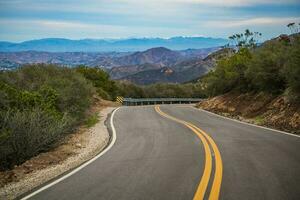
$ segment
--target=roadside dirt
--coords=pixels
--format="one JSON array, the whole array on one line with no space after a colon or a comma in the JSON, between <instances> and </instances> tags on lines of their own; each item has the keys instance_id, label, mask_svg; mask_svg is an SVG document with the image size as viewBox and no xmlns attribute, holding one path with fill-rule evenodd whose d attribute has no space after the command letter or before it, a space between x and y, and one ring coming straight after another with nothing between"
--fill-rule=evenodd
<instances>
[{"instance_id":1,"label":"roadside dirt","mask_svg":"<svg viewBox=\"0 0 300 200\"><path fill-rule=\"evenodd\" d=\"M98 122L93 127L88 128L84 125L81 126L72 134L67 135L56 147L49 151L38 155L32 158L19 166L15 166L12 170L4 171L0 171L0 199L13 199L20 195L49 180L79 165L93 157L101 151L107 144L109 140L109 134L104 123L108 114L119 104L94 97L96 98L96 102L89 111L89 114L98 113Z\"/></svg>"},{"instance_id":2,"label":"roadside dirt","mask_svg":"<svg viewBox=\"0 0 300 200\"><path fill-rule=\"evenodd\" d=\"M291 103L283 96L273 96L269 94L260 93L256 94L247 93L245 94L229 93L227 94L208 99L198 104L197 107L206 110L225 116L229 117L250 123L260 125L277 129L297 134L300 134L300 105Z\"/></svg>"}]
</instances>

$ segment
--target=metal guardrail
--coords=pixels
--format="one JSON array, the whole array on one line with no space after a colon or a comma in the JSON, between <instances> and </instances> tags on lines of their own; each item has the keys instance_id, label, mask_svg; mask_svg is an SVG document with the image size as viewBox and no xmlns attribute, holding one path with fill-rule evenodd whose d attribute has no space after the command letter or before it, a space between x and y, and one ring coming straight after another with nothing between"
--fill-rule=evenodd
<instances>
[{"instance_id":1,"label":"metal guardrail","mask_svg":"<svg viewBox=\"0 0 300 200\"><path fill-rule=\"evenodd\" d=\"M141 98L137 99L131 98L123 98L122 104L128 106L146 105L165 104L186 104L197 103L203 100L200 98Z\"/></svg>"}]
</instances>

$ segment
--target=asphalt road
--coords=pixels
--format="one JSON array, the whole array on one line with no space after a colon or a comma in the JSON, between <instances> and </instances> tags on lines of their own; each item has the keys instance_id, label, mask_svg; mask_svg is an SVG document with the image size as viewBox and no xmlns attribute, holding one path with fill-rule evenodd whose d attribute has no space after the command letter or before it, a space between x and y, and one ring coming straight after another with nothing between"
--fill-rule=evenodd
<instances>
[{"instance_id":1,"label":"asphalt road","mask_svg":"<svg viewBox=\"0 0 300 200\"><path fill-rule=\"evenodd\" d=\"M190 106L165 105L158 107L150 106L122 107L115 113L114 122L117 137L116 141L110 150L80 171L30 198L33 199L70 199L74 200L97 199L113 200L118 199L160 199L164 200L189 199L199 199L258 200L262 199L279 200L300 200L300 138L269 130L240 123L219 117L209 113L195 109Z\"/></svg>"}]
</instances>

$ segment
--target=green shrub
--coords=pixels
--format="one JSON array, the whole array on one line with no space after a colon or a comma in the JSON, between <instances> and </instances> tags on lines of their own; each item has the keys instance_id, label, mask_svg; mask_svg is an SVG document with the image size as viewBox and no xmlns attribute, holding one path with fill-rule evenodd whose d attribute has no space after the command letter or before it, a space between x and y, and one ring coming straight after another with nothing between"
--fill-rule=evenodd
<instances>
[{"instance_id":1,"label":"green shrub","mask_svg":"<svg viewBox=\"0 0 300 200\"><path fill-rule=\"evenodd\" d=\"M0 150L1 151L0 158L0 165L2 169L9 168L15 165L23 162L27 159L35 155L39 152L48 149L50 145L51 145L63 136L70 127L72 123L72 121L67 114L59 118L39 108L34 108L31 110L15 110L1 111L0 114L1 121L0 125L1 129Z\"/></svg>"},{"instance_id":2,"label":"green shrub","mask_svg":"<svg viewBox=\"0 0 300 200\"><path fill-rule=\"evenodd\" d=\"M248 49L242 48L232 56L224 59L218 62L216 68L200 80L202 86L206 95L209 96L213 96L226 93L235 90L242 92L259 92L261 91L276 94L281 94L285 92L289 98L295 101L299 100L300 94L300 34L287 37L283 39L279 38L268 41L260 46L255 48Z\"/></svg>"},{"instance_id":3,"label":"green shrub","mask_svg":"<svg viewBox=\"0 0 300 200\"><path fill-rule=\"evenodd\" d=\"M135 98L169 98L176 97L180 98L203 97L204 95L201 85L198 83L193 84L191 83L184 84L164 83L159 83L146 86L138 86L132 83L124 81L117 81L116 84L118 90L117 91L118 96L128 97Z\"/></svg>"},{"instance_id":4,"label":"green shrub","mask_svg":"<svg viewBox=\"0 0 300 200\"><path fill-rule=\"evenodd\" d=\"M89 128L90 127L94 126L99 120L99 115L100 114L97 113L93 114L87 117L87 119L85 121L85 126Z\"/></svg>"},{"instance_id":5,"label":"green shrub","mask_svg":"<svg viewBox=\"0 0 300 200\"><path fill-rule=\"evenodd\" d=\"M228 58L221 59L217 64L216 68L204 77L201 81L202 84L205 89L205 93L209 96L213 96L225 93L230 91L234 89L237 89L241 91L247 90L248 86L248 83L245 77L245 70L246 72L248 62L251 60L251 54L249 50L245 48L241 48L237 53L232 56Z\"/></svg>"},{"instance_id":6,"label":"green shrub","mask_svg":"<svg viewBox=\"0 0 300 200\"><path fill-rule=\"evenodd\" d=\"M283 70L283 73L287 82L287 84L290 89L289 95L290 94L296 96L300 96L300 36L298 37L296 37L294 43L294 47L290 50L288 58Z\"/></svg>"},{"instance_id":7,"label":"green shrub","mask_svg":"<svg viewBox=\"0 0 300 200\"><path fill-rule=\"evenodd\" d=\"M82 75L71 69L54 65L38 64L36 65L27 65L15 71L8 71L0 74L0 147L1 152L0 159L0 168L5 169L21 163L39 152L47 149L75 127L85 117L85 113L92 102L92 96L94 93L94 88Z\"/></svg>"},{"instance_id":8,"label":"green shrub","mask_svg":"<svg viewBox=\"0 0 300 200\"><path fill-rule=\"evenodd\" d=\"M76 66L75 70L80 73L88 80L97 88L98 95L103 98L108 100L112 100L116 98L116 96L117 88L114 81L110 80L108 73L99 68L88 67L83 65L81 65L77 67Z\"/></svg>"},{"instance_id":9,"label":"green shrub","mask_svg":"<svg viewBox=\"0 0 300 200\"><path fill-rule=\"evenodd\" d=\"M251 61L248 63L248 67L246 72L246 76L250 83L253 90L260 91L264 91L272 93L281 93L285 88L285 82L284 78L281 73L281 71L287 59L286 53L287 51L287 46L283 42L279 42L270 42L255 50L252 57Z\"/></svg>"}]
</instances>

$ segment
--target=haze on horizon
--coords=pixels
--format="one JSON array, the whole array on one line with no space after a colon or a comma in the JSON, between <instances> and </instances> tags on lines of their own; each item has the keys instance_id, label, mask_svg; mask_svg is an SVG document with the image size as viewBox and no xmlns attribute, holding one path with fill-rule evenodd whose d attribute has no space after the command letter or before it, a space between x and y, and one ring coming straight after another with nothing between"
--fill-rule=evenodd
<instances>
[{"instance_id":1,"label":"haze on horizon","mask_svg":"<svg viewBox=\"0 0 300 200\"><path fill-rule=\"evenodd\" d=\"M177 36L199 36L225 38L237 32L242 32L247 28L253 31L257 31L263 33L263 39L268 39L283 33L290 33L286 25L291 22L300 22L300 1L296 0L217 0L213 1L209 0L154 0L150 1L138 0L63 0L45 0L41 1L27 0L0 0L0 41L6 41L17 42L34 39L47 38L65 38L72 39L99 38L160 37L167 38Z\"/></svg>"}]
</instances>

